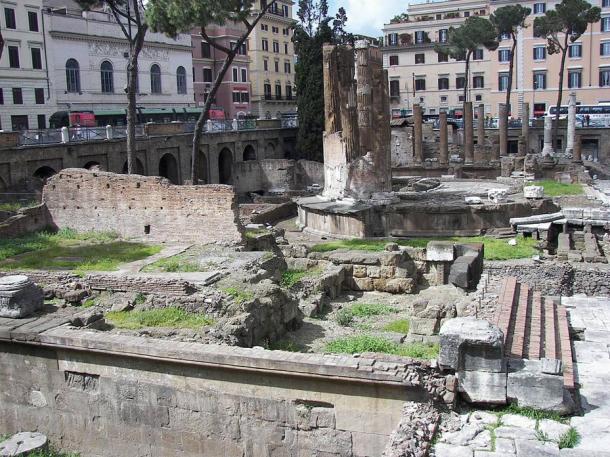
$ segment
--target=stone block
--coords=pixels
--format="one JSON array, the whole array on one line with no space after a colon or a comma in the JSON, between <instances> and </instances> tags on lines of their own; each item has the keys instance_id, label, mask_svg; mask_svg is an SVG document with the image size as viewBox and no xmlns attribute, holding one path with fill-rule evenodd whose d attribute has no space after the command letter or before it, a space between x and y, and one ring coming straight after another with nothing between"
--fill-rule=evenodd
<instances>
[{"instance_id":1,"label":"stone block","mask_svg":"<svg viewBox=\"0 0 610 457\"><path fill-rule=\"evenodd\" d=\"M375 266L370 266L368 267L367 268L367 277L375 279L380 278L380 268Z\"/></svg>"},{"instance_id":2,"label":"stone block","mask_svg":"<svg viewBox=\"0 0 610 457\"><path fill-rule=\"evenodd\" d=\"M471 196L469 197L465 197L465 203L469 205L479 205L483 203L481 197Z\"/></svg>"},{"instance_id":3,"label":"stone block","mask_svg":"<svg viewBox=\"0 0 610 457\"><path fill-rule=\"evenodd\" d=\"M495 359L503 354L504 347L502 331L496 326L485 320L480 320L473 317L463 317L447 320L440 329L440 344L439 365L443 368L448 368L456 371L464 369L465 354L472 351L468 361L473 366L484 366L490 362L483 363L480 359L486 357Z\"/></svg>"},{"instance_id":4,"label":"stone block","mask_svg":"<svg viewBox=\"0 0 610 457\"><path fill-rule=\"evenodd\" d=\"M411 317L410 320L409 333L420 335L433 335L438 333L439 327L439 320L437 319Z\"/></svg>"},{"instance_id":5,"label":"stone block","mask_svg":"<svg viewBox=\"0 0 610 457\"><path fill-rule=\"evenodd\" d=\"M379 273L381 278L389 279L394 277L394 275L396 267L392 266L382 266L380 269Z\"/></svg>"},{"instance_id":6,"label":"stone block","mask_svg":"<svg viewBox=\"0 0 610 457\"><path fill-rule=\"evenodd\" d=\"M476 285L480 277L479 267L478 269L479 256L474 254L469 254L457 258L451 267L449 273L448 282L463 289L473 289Z\"/></svg>"},{"instance_id":7,"label":"stone block","mask_svg":"<svg viewBox=\"0 0 610 457\"><path fill-rule=\"evenodd\" d=\"M538 441L520 440L516 440L515 443L518 456L537 457L559 457L559 449L556 443L543 443Z\"/></svg>"},{"instance_id":8,"label":"stone block","mask_svg":"<svg viewBox=\"0 0 610 457\"><path fill-rule=\"evenodd\" d=\"M544 198L544 188L541 186L525 186L524 189L524 197L528 199L539 199Z\"/></svg>"},{"instance_id":9,"label":"stone block","mask_svg":"<svg viewBox=\"0 0 610 457\"><path fill-rule=\"evenodd\" d=\"M43 290L32 282L27 276L19 275L13 275L0 278L0 317L13 318L22 318L28 316L42 308L44 303L44 295Z\"/></svg>"},{"instance_id":10,"label":"stone block","mask_svg":"<svg viewBox=\"0 0 610 457\"><path fill-rule=\"evenodd\" d=\"M464 398L471 403L500 404L505 404L507 399L507 380L506 373L497 373L478 371L460 371L458 375L458 388Z\"/></svg>"},{"instance_id":11,"label":"stone block","mask_svg":"<svg viewBox=\"0 0 610 457\"><path fill-rule=\"evenodd\" d=\"M363 265L354 265L353 268L353 276L356 278L365 278L367 275L367 267Z\"/></svg>"},{"instance_id":12,"label":"stone block","mask_svg":"<svg viewBox=\"0 0 610 457\"><path fill-rule=\"evenodd\" d=\"M540 368L542 373L554 375L560 375L562 372L562 360L544 358L540 360Z\"/></svg>"},{"instance_id":13,"label":"stone block","mask_svg":"<svg viewBox=\"0 0 610 457\"><path fill-rule=\"evenodd\" d=\"M508 372L507 395L509 399L516 402L519 407L530 407L547 411L565 412L564 397L564 387L563 376L546 374L532 369L527 368L514 372Z\"/></svg>"},{"instance_id":14,"label":"stone block","mask_svg":"<svg viewBox=\"0 0 610 457\"><path fill-rule=\"evenodd\" d=\"M451 261L455 260L454 243L452 242L436 241L432 241L427 244L426 251L426 261L444 262Z\"/></svg>"},{"instance_id":15,"label":"stone block","mask_svg":"<svg viewBox=\"0 0 610 457\"><path fill-rule=\"evenodd\" d=\"M362 291L370 291L374 290L374 286L373 279L369 278L354 278L353 287L354 285L355 290Z\"/></svg>"},{"instance_id":16,"label":"stone block","mask_svg":"<svg viewBox=\"0 0 610 457\"><path fill-rule=\"evenodd\" d=\"M394 279L389 279L386 283L385 291L391 293L397 294L404 293L414 293L416 285L414 280L410 278L396 278Z\"/></svg>"}]
</instances>

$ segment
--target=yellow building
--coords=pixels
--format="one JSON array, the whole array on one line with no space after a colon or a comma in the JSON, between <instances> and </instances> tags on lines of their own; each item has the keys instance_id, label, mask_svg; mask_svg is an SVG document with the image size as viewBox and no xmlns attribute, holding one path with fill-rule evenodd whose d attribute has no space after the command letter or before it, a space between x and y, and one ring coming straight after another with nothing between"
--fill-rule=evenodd
<instances>
[{"instance_id":1,"label":"yellow building","mask_svg":"<svg viewBox=\"0 0 610 457\"><path fill-rule=\"evenodd\" d=\"M252 91L252 113L260 118L279 118L283 114L296 113L296 96L294 86L295 56L292 40L292 9L294 4L293 0L278 0L250 34L248 47L251 59L249 72ZM266 0L257 0L253 15L257 14L266 4Z\"/></svg>"}]
</instances>

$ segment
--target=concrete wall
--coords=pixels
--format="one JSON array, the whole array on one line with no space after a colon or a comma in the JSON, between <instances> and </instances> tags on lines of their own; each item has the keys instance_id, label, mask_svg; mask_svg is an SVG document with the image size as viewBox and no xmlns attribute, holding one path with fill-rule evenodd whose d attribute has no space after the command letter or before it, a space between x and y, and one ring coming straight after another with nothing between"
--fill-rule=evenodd
<instances>
[{"instance_id":1,"label":"concrete wall","mask_svg":"<svg viewBox=\"0 0 610 457\"><path fill-rule=\"evenodd\" d=\"M0 152L0 187L15 188L31 186L41 186L41 181L34 177L42 171L50 169L53 173L65 168L82 168L97 165L103 170L118 173L122 173L126 166L126 140L110 140L21 147L8 147ZM200 150L203 155L200 161L200 179L206 183L220 183L219 166L219 158L222 151L228 151L228 156L233 163L243 161L243 154L248 145L254 149L257 159L274 158L282 158L292 153L295 143L296 129L262 129L246 131L209 133L203 136ZM180 134L138 138L135 170L139 174L166 177L176 184L180 184L190 177L192 134ZM171 171L167 166L162 166L162 160L165 155L165 165L175 162L175 171Z\"/></svg>"},{"instance_id":2,"label":"concrete wall","mask_svg":"<svg viewBox=\"0 0 610 457\"><path fill-rule=\"evenodd\" d=\"M44 332L28 344L0 339L0 433L11 433L22 430L41 430L61 449L79 451L84 456L190 456L265 457L273 456L376 457L381 455L389 436L398 423L404 401L428 401L430 397L422 385L414 386L400 376L421 376L429 368L364 358L295 354L176 342L57 328Z\"/></svg>"},{"instance_id":3,"label":"concrete wall","mask_svg":"<svg viewBox=\"0 0 610 457\"><path fill-rule=\"evenodd\" d=\"M124 237L141 237L156 241L174 241L203 243L220 242L236 243L242 240L236 196L231 186L221 185L189 186L176 186L161 178L88 171L79 169L67 169L50 178L43 192L43 201L55 226L59 228L69 227L79 231L113 231Z\"/></svg>"}]
</instances>

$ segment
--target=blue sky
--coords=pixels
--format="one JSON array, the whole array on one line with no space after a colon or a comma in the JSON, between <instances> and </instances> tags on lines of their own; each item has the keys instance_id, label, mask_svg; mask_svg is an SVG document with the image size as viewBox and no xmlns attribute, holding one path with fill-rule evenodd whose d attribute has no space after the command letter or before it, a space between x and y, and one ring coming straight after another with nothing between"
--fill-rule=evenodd
<instances>
[{"instance_id":1,"label":"blue sky","mask_svg":"<svg viewBox=\"0 0 610 457\"><path fill-rule=\"evenodd\" d=\"M347 27L349 32L363 34L375 37L381 36L381 29L384 23L388 23L390 19L396 15L406 11L409 3L416 3L403 0L329 0L329 14L334 15L339 7L343 6L346 10L348 18Z\"/></svg>"}]
</instances>

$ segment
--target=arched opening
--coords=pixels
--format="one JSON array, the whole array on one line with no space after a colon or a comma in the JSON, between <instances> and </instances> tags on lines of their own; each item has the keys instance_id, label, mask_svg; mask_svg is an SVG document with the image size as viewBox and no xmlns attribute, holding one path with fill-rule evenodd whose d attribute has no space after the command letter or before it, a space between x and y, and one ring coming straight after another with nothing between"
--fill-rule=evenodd
<instances>
[{"instance_id":1,"label":"arched opening","mask_svg":"<svg viewBox=\"0 0 610 457\"><path fill-rule=\"evenodd\" d=\"M101 85L101 93L114 93L113 65L108 61L103 61L100 67Z\"/></svg>"},{"instance_id":2,"label":"arched opening","mask_svg":"<svg viewBox=\"0 0 610 457\"><path fill-rule=\"evenodd\" d=\"M75 59L71 58L66 61L65 69L66 73L66 91L70 93L79 93L81 89L80 80L80 76L79 63Z\"/></svg>"},{"instance_id":3,"label":"arched opening","mask_svg":"<svg viewBox=\"0 0 610 457\"><path fill-rule=\"evenodd\" d=\"M90 161L85 164L83 168L94 171L103 171L103 169L100 163L96 161Z\"/></svg>"},{"instance_id":4,"label":"arched opening","mask_svg":"<svg viewBox=\"0 0 610 457\"><path fill-rule=\"evenodd\" d=\"M33 174L34 182L34 186L37 188L41 188L45 185L47 180L57 172L54 169L48 166L42 166L36 170Z\"/></svg>"},{"instance_id":5,"label":"arched opening","mask_svg":"<svg viewBox=\"0 0 610 457\"><path fill-rule=\"evenodd\" d=\"M219 174L219 182L222 184L232 184L232 170L233 160L231 151L227 148L224 148L220 153L218 160Z\"/></svg>"},{"instance_id":6,"label":"arched opening","mask_svg":"<svg viewBox=\"0 0 610 457\"><path fill-rule=\"evenodd\" d=\"M161 94L162 92L161 70L158 64L153 64L150 69L151 87L151 93L156 94Z\"/></svg>"},{"instance_id":7,"label":"arched opening","mask_svg":"<svg viewBox=\"0 0 610 457\"><path fill-rule=\"evenodd\" d=\"M145 171L144 166L140 159L136 158L133 166L134 170L133 169L134 174L143 175L145 175ZM123 174L127 174L127 161L125 161L122 171Z\"/></svg>"},{"instance_id":8,"label":"arched opening","mask_svg":"<svg viewBox=\"0 0 610 457\"><path fill-rule=\"evenodd\" d=\"M247 145L245 149L244 150L243 157L243 161L253 161L257 159L255 150L252 145Z\"/></svg>"},{"instance_id":9,"label":"arched opening","mask_svg":"<svg viewBox=\"0 0 610 457\"><path fill-rule=\"evenodd\" d=\"M208 163L207 158L205 154L202 150L199 150L198 162L199 168L198 178L201 183L209 183L208 168Z\"/></svg>"},{"instance_id":10,"label":"arched opening","mask_svg":"<svg viewBox=\"0 0 610 457\"><path fill-rule=\"evenodd\" d=\"M274 143L269 142L267 145L266 150L266 158L275 158L275 150L276 148Z\"/></svg>"},{"instance_id":11,"label":"arched opening","mask_svg":"<svg viewBox=\"0 0 610 457\"><path fill-rule=\"evenodd\" d=\"M163 155L159 163L159 175L166 178L174 184L178 184L179 180L178 171L178 165L176 159L171 153L167 153Z\"/></svg>"},{"instance_id":12,"label":"arched opening","mask_svg":"<svg viewBox=\"0 0 610 457\"><path fill-rule=\"evenodd\" d=\"M176 72L177 80L177 93L180 94L186 94L187 92L187 82L186 71L184 67L180 66L177 69L177 74Z\"/></svg>"}]
</instances>

